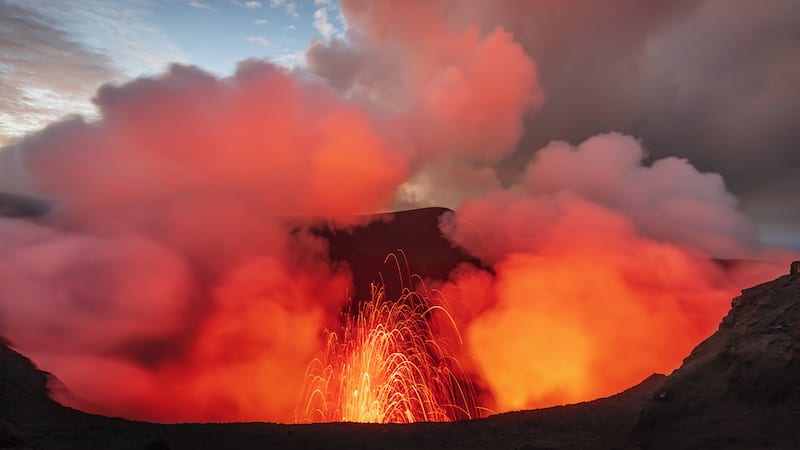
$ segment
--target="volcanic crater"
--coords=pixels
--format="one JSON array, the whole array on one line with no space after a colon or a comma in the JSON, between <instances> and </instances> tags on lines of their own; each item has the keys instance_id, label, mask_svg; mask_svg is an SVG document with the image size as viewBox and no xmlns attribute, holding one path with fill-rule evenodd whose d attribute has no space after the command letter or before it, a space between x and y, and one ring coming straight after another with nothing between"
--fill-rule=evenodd
<instances>
[{"instance_id":1,"label":"volcanic crater","mask_svg":"<svg viewBox=\"0 0 800 450\"><path fill-rule=\"evenodd\" d=\"M679 368L669 375L653 374L639 384L613 396L578 404L492 415L486 418L446 423L383 424L333 423L292 425L265 423L156 424L90 414L60 405L50 397L54 389L70 389L60 384L57 375L40 371L33 362L13 349L13 343L3 339L0 348L0 448L92 449L313 448L453 448L476 449L493 448L526 449L631 448L653 449L684 448L798 448L800 441L795 429L800 417L800 275L795 262L787 275L745 290L734 299L718 330L694 349ZM446 210L433 208L395 214L395 221L379 222L348 232L318 231L330 241L330 257L350 263L357 286L374 281L376 267L384 262L385 254L401 248L411 255L408 268L416 273L429 273L441 279L459 263L476 263L468 254L451 246L442 236L437 223ZM11 216L41 214L43 207L29 208L17 198L4 199L4 213Z\"/></svg>"}]
</instances>

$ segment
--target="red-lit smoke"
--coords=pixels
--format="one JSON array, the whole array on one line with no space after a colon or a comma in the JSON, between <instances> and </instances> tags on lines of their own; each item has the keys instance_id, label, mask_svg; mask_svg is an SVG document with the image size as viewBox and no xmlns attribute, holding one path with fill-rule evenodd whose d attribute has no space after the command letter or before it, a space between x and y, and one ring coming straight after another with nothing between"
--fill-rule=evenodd
<instances>
[{"instance_id":1,"label":"red-lit smoke","mask_svg":"<svg viewBox=\"0 0 800 450\"><path fill-rule=\"evenodd\" d=\"M759 249L757 235L718 175L701 173L683 159L664 159L644 165L641 144L623 135L600 135L575 147L559 142L540 150L519 181L502 183L494 164L515 149L526 117L545 101L533 61L505 28L472 25L466 16L448 20L449 2L347 2L342 6L351 26L349 41L315 42L308 53L310 72L289 73L263 62L245 61L233 77L219 79L193 67L174 66L164 75L101 88L95 100L103 116L95 122L69 119L32 135L10 149L26 171L3 186L53 199L54 209L38 223L0 218L0 332L47 370L54 372L72 392L61 400L90 411L158 421L292 420L308 363L324 345L322 328L336 329L350 283L347 268L329 262L324 241L304 231L311 218L327 218L342 226L354 225L347 215L387 210L396 205L463 202L443 227L448 237L480 258L493 272L462 266L442 288L466 342L465 367L484 379L496 404L482 405L499 411L585 400L619 391L656 371L669 371L717 324L736 290L781 272L769 263L724 271L712 257L782 260Z\"/></svg>"},{"instance_id":2,"label":"red-lit smoke","mask_svg":"<svg viewBox=\"0 0 800 450\"><path fill-rule=\"evenodd\" d=\"M449 237L491 265L496 276L464 266L443 289L460 304L468 348L491 388L500 410L540 407L612 395L656 372L667 373L678 366L691 349L714 330L740 288L769 278L785 268L787 254L757 252L755 232L747 219L734 208L735 203L717 174L701 174L685 161L676 159L659 160L648 166L642 165L644 151L634 139L616 134L595 137L575 147L557 142L539 151L519 184L464 203L442 226ZM744 263L748 270L726 269L710 257L719 256L767 259L773 263Z\"/></svg>"},{"instance_id":3,"label":"red-lit smoke","mask_svg":"<svg viewBox=\"0 0 800 450\"><path fill-rule=\"evenodd\" d=\"M54 211L39 225L3 219L3 257L0 270L3 332L44 367L56 373L75 395L72 404L94 411L159 420L291 420L304 369L319 347L321 327L333 325L350 283L347 271L326 261L326 244L296 228L310 215L339 217L389 208L396 188L406 177L405 157L382 136L364 109L342 100L326 87L304 83L267 63L245 62L234 77L219 80L195 68L177 66L158 78L137 80L119 87L103 87L95 99L103 115L99 122L85 123L78 119L58 124L22 142L17 149L30 176L26 188L54 200Z\"/></svg>"}]
</instances>

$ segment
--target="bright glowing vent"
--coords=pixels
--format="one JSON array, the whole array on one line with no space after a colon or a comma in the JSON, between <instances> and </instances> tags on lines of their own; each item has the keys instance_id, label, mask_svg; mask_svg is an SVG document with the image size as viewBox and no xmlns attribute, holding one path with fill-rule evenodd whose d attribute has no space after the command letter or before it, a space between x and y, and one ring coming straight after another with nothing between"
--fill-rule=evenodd
<instances>
[{"instance_id":1,"label":"bright glowing vent","mask_svg":"<svg viewBox=\"0 0 800 450\"><path fill-rule=\"evenodd\" d=\"M475 391L451 350L451 343L460 341L457 328L437 292L428 290L419 276L410 276L410 281L416 288L403 287L398 299L387 298L385 285L372 285L371 299L349 306L343 313L341 333L326 331L327 347L310 363L297 413L297 422L335 422L407 423L425 421L451 421L478 417L480 410L476 405Z\"/></svg>"}]
</instances>

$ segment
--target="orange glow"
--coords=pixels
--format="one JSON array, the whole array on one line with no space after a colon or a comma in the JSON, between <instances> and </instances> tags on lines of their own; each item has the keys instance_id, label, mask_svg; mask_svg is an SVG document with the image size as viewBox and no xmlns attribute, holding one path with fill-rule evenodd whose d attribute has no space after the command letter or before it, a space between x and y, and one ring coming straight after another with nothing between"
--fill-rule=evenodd
<instances>
[{"instance_id":1,"label":"orange glow","mask_svg":"<svg viewBox=\"0 0 800 450\"><path fill-rule=\"evenodd\" d=\"M753 272L725 268L695 249L641 236L628 218L614 211L572 196L534 199L500 196L470 203L459 212L463 233L477 229L487 234L463 235L462 241L477 251L488 242L486 259L494 258L493 274L475 269L461 268L442 289L456 308L453 313L463 331L466 347L491 389L499 411L539 408L586 401L614 394L632 386L655 372L667 374L677 368L693 347L713 332L740 288L774 276L785 264L766 263L757 271L755 262L742 265Z\"/></svg>"},{"instance_id":2,"label":"orange glow","mask_svg":"<svg viewBox=\"0 0 800 450\"><path fill-rule=\"evenodd\" d=\"M329 422L336 421L382 423L409 423L423 421L449 421L479 417L474 393L458 363L437 331L437 323L446 322L455 327L448 313L442 306L434 304L432 296L423 288L419 291L405 288L397 300L386 298L385 288L373 285L371 299L357 307L348 309L345 314L342 335L327 331L327 347L310 363L306 376L306 382L298 408L296 420L300 422Z\"/></svg>"}]
</instances>

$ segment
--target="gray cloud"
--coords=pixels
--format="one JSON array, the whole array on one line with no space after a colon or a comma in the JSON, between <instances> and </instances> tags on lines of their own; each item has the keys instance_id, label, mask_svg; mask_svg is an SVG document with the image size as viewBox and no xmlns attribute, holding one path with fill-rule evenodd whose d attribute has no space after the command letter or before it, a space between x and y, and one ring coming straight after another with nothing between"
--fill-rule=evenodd
<instances>
[{"instance_id":1,"label":"gray cloud","mask_svg":"<svg viewBox=\"0 0 800 450\"><path fill-rule=\"evenodd\" d=\"M687 157L699 170L718 172L749 214L762 223L800 224L800 129L794 124L800 115L800 57L800 3L793 0L777 0L766 3L753 0L703 0L699 1L621 0L598 1L550 0L475 2L464 0L443 0L432 3L456 26L477 22L485 33L500 25L510 32L537 64L540 83L548 100L538 113L526 119L525 132L515 152L497 167L505 183L514 183L533 154L552 140L566 140L575 144L600 133L618 131L641 138L651 161L669 156ZM326 47L318 43L308 51L309 67L345 93L371 83L380 72L375 55L359 54L335 41ZM343 0L344 13L364 14L372 6L360 0ZM351 30L351 41L358 42L357 30ZM413 24L395 23L399 29Z\"/></svg>"},{"instance_id":2,"label":"gray cloud","mask_svg":"<svg viewBox=\"0 0 800 450\"><path fill-rule=\"evenodd\" d=\"M507 172L551 139L566 139L576 142L602 131L621 131L641 137L653 159L669 156L687 157L701 169L722 173L731 190L744 201L744 206L762 221L800 221L800 185L798 181L800 129L793 125L800 112L800 91L795 87L800 71L800 4L790 0L777 0L767 4L750 0L686 2L670 2L616 0L593 7L564 6L555 13L553 2L541 1L525 7L543 14L523 14L515 3L502 13L518 18L509 25L537 62L548 101L538 116L530 119L517 154L508 161Z\"/></svg>"}]
</instances>

